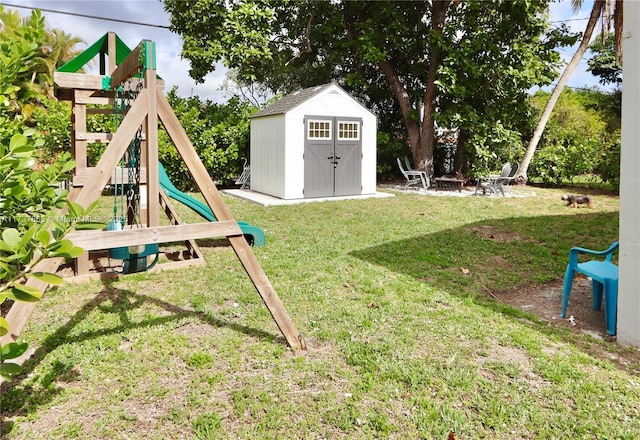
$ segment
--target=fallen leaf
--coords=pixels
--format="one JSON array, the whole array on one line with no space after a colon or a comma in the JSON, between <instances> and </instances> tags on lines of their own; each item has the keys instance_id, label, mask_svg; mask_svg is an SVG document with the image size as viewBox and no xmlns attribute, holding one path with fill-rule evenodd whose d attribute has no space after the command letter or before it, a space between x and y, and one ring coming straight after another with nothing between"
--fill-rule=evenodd
<instances>
[{"instance_id":1,"label":"fallen leaf","mask_svg":"<svg viewBox=\"0 0 640 440\"><path fill-rule=\"evenodd\" d=\"M461 272L466 275L470 273L470 270L466 268L461 268Z\"/></svg>"}]
</instances>

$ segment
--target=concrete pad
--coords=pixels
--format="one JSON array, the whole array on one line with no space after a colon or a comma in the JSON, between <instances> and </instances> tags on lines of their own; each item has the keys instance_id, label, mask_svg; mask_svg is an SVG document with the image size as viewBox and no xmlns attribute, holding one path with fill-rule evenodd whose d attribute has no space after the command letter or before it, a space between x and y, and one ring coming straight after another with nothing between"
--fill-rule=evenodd
<instances>
[{"instance_id":1,"label":"concrete pad","mask_svg":"<svg viewBox=\"0 0 640 440\"><path fill-rule=\"evenodd\" d=\"M264 206L270 206L291 205L303 203L339 201L340 200L353 200L373 198L385 198L394 197L394 194L382 192L378 192L369 194L334 197L311 198L303 199L292 199L286 200L249 190L235 189L223 189L222 192L231 196L239 198Z\"/></svg>"}]
</instances>

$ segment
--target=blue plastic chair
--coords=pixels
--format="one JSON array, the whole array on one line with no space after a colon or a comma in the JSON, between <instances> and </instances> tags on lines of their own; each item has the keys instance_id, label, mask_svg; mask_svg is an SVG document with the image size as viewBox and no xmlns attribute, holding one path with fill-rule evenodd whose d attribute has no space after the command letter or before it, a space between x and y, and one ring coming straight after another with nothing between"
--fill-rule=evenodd
<instances>
[{"instance_id":1,"label":"blue plastic chair","mask_svg":"<svg viewBox=\"0 0 640 440\"><path fill-rule=\"evenodd\" d=\"M579 272L592 278L593 302L593 310L600 310L604 290L605 302L606 334L610 335L616 335L617 306L618 288L618 266L611 262L613 254L618 248L619 244L617 241L611 244L609 248L603 251L596 251L578 247L574 247L570 249L569 260L564 280L561 318L565 318L575 272ZM587 254L596 256L605 257L604 260L595 259L580 263L578 261L579 254Z\"/></svg>"}]
</instances>

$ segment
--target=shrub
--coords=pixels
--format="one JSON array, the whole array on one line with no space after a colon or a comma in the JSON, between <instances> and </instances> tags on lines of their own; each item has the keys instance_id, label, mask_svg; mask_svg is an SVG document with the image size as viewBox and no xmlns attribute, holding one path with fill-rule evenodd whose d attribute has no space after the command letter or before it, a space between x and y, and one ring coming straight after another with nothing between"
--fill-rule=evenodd
<instances>
[{"instance_id":1,"label":"shrub","mask_svg":"<svg viewBox=\"0 0 640 440\"><path fill-rule=\"evenodd\" d=\"M249 158L249 134L250 116L256 108L234 96L225 104L218 104L207 101L202 103L198 97L182 98L178 96L174 87L167 97L176 115L208 172L219 185L229 185L241 171L243 162L241 158ZM159 157L173 183L182 190L194 189L193 182L177 152L165 131L161 130L159 137Z\"/></svg>"},{"instance_id":2,"label":"shrub","mask_svg":"<svg viewBox=\"0 0 640 440\"><path fill-rule=\"evenodd\" d=\"M538 179L545 183L559 184L564 181L572 181L577 176L588 174L600 177L614 184L619 178L619 147L616 155L616 145L619 141L619 130L612 129L615 118L601 102L607 95L590 91L579 91L566 90L561 96L543 134L539 147L529 169L529 177ZM541 108L549 95L539 92L532 100L535 107Z\"/></svg>"}]
</instances>

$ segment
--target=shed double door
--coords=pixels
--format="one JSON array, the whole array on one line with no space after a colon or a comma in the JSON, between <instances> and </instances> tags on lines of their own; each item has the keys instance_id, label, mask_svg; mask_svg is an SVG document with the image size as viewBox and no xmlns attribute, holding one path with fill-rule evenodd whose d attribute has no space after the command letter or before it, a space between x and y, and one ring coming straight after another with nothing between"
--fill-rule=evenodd
<instances>
[{"instance_id":1,"label":"shed double door","mask_svg":"<svg viewBox=\"0 0 640 440\"><path fill-rule=\"evenodd\" d=\"M362 146L361 134L362 118L334 117L314 117L310 116L305 118L304 173L304 197L309 198L354 195L361 194L362 190L361 180Z\"/></svg>"}]
</instances>

